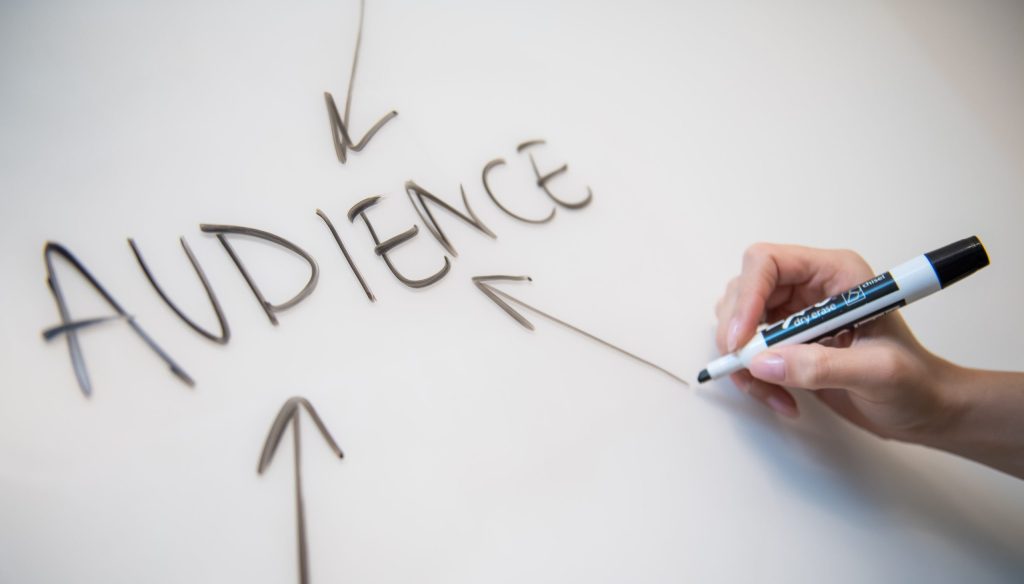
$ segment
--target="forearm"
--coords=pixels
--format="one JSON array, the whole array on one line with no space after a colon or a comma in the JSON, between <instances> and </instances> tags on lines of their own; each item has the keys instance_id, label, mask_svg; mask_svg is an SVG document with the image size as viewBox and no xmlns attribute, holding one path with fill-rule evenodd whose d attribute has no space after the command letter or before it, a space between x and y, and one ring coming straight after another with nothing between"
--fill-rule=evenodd
<instances>
[{"instance_id":1,"label":"forearm","mask_svg":"<svg viewBox=\"0 0 1024 584\"><path fill-rule=\"evenodd\" d=\"M1024 478L1024 373L993 371L956 367L944 383L948 404L948 414L933 432L918 441L923 444L945 450L990 466L1020 478Z\"/></svg>"}]
</instances>

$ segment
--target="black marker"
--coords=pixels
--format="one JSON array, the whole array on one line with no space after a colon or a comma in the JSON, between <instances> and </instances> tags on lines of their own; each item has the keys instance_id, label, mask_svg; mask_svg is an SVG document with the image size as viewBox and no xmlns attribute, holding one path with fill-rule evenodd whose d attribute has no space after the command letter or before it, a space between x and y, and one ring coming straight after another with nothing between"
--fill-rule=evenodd
<instances>
[{"instance_id":1,"label":"black marker","mask_svg":"<svg viewBox=\"0 0 1024 584\"><path fill-rule=\"evenodd\" d=\"M753 357L770 347L815 342L835 335L843 330L851 329L948 286L962 279L989 264L989 258L981 242L975 235L928 253L921 255L840 294L830 297L761 330L740 350L723 356L711 362L697 377L700 383L733 373L749 366Z\"/></svg>"}]
</instances>

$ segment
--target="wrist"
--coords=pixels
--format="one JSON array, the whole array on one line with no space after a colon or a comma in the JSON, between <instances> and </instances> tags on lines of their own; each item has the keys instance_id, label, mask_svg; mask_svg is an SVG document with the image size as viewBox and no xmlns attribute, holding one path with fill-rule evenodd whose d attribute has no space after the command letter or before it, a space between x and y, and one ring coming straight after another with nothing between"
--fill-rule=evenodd
<instances>
[{"instance_id":1,"label":"wrist","mask_svg":"<svg viewBox=\"0 0 1024 584\"><path fill-rule=\"evenodd\" d=\"M918 435L917 443L936 448L971 459L1024 479L1024 427L1019 423L1024 415L1024 374L964 368L947 362L934 387L941 405L928 430Z\"/></svg>"},{"instance_id":2,"label":"wrist","mask_svg":"<svg viewBox=\"0 0 1024 584\"><path fill-rule=\"evenodd\" d=\"M954 452L958 452L969 439L966 431L969 426L966 421L970 416L972 405L969 398L970 394L964 389L969 386L970 370L933 356L933 362L928 365L930 374L927 378L928 387L924 388L935 398L928 421L919 430L912 441L922 445Z\"/></svg>"}]
</instances>

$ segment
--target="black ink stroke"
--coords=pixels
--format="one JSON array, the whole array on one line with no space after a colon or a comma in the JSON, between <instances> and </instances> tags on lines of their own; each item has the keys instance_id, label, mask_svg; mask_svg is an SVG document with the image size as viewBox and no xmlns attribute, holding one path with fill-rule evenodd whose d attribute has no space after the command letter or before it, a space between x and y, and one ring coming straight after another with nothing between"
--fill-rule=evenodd
<instances>
[{"instance_id":1,"label":"black ink stroke","mask_svg":"<svg viewBox=\"0 0 1024 584\"><path fill-rule=\"evenodd\" d=\"M98 317L74 321L52 327L44 330L42 333L44 340L51 341L62 334L94 326L100 324L111 322L122 319L132 319L135 317L127 315L113 315L105 317Z\"/></svg>"},{"instance_id":2,"label":"black ink stroke","mask_svg":"<svg viewBox=\"0 0 1024 584\"><path fill-rule=\"evenodd\" d=\"M320 209L316 209L316 213L325 223L329 229L352 271L370 301L375 303L376 299L354 263L333 223L327 215Z\"/></svg>"},{"instance_id":3,"label":"black ink stroke","mask_svg":"<svg viewBox=\"0 0 1024 584\"><path fill-rule=\"evenodd\" d=\"M186 315L169 297L155 279L143 258L133 238L128 238L128 242L142 271L156 292L172 311L190 327L200 335L218 344L227 344L230 339L230 329L219 302L202 268L187 243L184 237L180 237L179 241L185 253L204 289L215 313L221 331L219 335L215 335L200 326Z\"/></svg>"},{"instance_id":4,"label":"black ink stroke","mask_svg":"<svg viewBox=\"0 0 1024 584\"><path fill-rule=\"evenodd\" d=\"M51 340L62 334L66 337L71 361L80 389L86 397L91 396L92 388L77 332L82 328L115 319L123 319L143 342L167 364L171 372L190 387L195 385L194 381L146 332L132 316L128 314L114 298L77 258L67 249L60 244L48 241L44 247L44 259L47 271L47 282L58 308L62 324L46 330L43 334L47 340ZM116 317L75 320L71 318L69 309L57 277L53 260L54 253L66 260L117 313Z\"/></svg>"},{"instance_id":5,"label":"black ink stroke","mask_svg":"<svg viewBox=\"0 0 1024 584\"><path fill-rule=\"evenodd\" d=\"M534 325L507 303L498 295L498 291L486 282L495 281L527 281L532 282L532 278L525 276L491 275L489 276L478 276L472 278L473 283L480 291L520 324L531 331L535 330Z\"/></svg>"},{"instance_id":6,"label":"black ink stroke","mask_svg":"<svg viewBox=\"0 0 1024 584\"><path fill-rule=\"evenodd\" d=\"M411 180L406 182L405 187L409 199L417 213L424 222L430 232L439 243L453 256L458 257L458 254L437 222L427 203L428 201L439 206L443 209L454 215L472 227L493 239L498 238L479 218L474 212L469 204L465 190L460 183L460 188L463 204L466 210L467 214L462 213Z\"/></svg>"},{"instance_id":7,"label":"black ink stroke","mask_svg":"<svg viewBox=\"0 0 1024 584\"><path fill-rule=\"evenodd\" d=\"M414 225L409 229L382 242L380 240L366 214L369 208L377 204L383 198L379 195L366 198L358 202L349 210L348 215L350 222L354 223L357 217L362 217L375 245L375 253L382 258L389 269L396 278L404 284L413 288L422 288L438 282L450 271L451 263L448 257L444 255L444 266L437 272L432 275L422 279L410 279L401 274L394 266L387 254L396 247L410 240L418 234L418 226Z\"/></svg>"},{"instance_id":8,"label":"black ink stroke","mask_svg":"<svg viewBox=\"0 0 1024 584\"><path fill-rule=\"evenodd\" d=\"M281 408L270 429L262 450L257 470L258 475L262 475L271 462L290 421L293 432L293 457L295 492L299 578L300 584L309 584L309 575L307 541L305 522L304 504L302 492L300 426L299 406L304 407L330 448L338 458L344 458L343 453L329 432L310 402L304 398L296 396L287 400Z\"/></svg>"},{"instance_id":9,"label":"black ink stroke","mask_svg":"<svg viewBox=\"0 0 1024 584\"><path fill-rule=\"evenodd\" d=\"M689 383L666 369L560 319L493 287L489 282L502 281L533 281L529 276L490 275L473 277L472 280L476 287L521 325L530 330L534 330L532 323L505 301L510 301L538 315L595 341L622 354L663 373L689 388Z\"/></svg>"},{"instance_id":10,"label":"black ink stroke","mask_svg":"<svg viewBox=\"0 0 1024 584\"><path fill-rule=\"evenodd\" d=\"M330 123L332 139L338 160L342 164L346 163L348 150L355 152L361 151L384 125L397 115L397 111L392 110L375 123L358 142L354 144L349 132L350 124L350 115L354 83L360 51L365 7L365 0L360 0L359 17L359 22L354 54L343 114L339 114L336 104L331 93L325 91L324 96Z\"/></svg>"},{"instance_id":11,"label":"black ink stroke","mask_svg":"<svg viewBox=\"0 0 1024 584\"><path fill-rule=\"evenodd\" d=\"M536 224L542 224L551 221L555 216L557 208L554 206L548 216L542 219L532 219L520 216L508 209L498 200L491 187L489 181L489 174L496 167L507 164L505 160L501 158L497 158L488 162L483 169L482 174L482 180L485 191L497 207L506 214L516 219L527 223Z\"/></svg>"},{"instance_id":12,"label":"black ink stroke","mask_svg":"<svg viewBox=\"0 0 1024 584\"><path fill-rule=\"evenodd\" d=\"M592 203L593 195L591 188L587 186L587 193L584 199L578 202L570 203L559 198L551 192L547 184L552 179L568 171L568 164L564 164L556 169L543 175L538 168L536 161L532 153L527 153L533 170L537 180L537 186L541 188L551 199L559 205L574 210L582 209ZM545 140L529 140L517 146L517 152L521 153L525 150L533 147L546 144Z\"/></svg>"},{"instance_id":13,"label":"black ink stroke","mask_svg":"<svg viewBox=\"0 0 1024 584\"><path fill-rule=\"evenodd\" d=\"M318 284L319 270L317 263L309 253L288 240L269 232L253 228L229 225L200 224L200 228L204 233L214 233L242 275L272 324L276 326L278 322L275 314L296 305L310 295ZM253 237L274 243L289 250L302 258L309 264L311 271L310 278L304 287L292 298L280 304L272 304L266 299L225 236L227 234L235 234Z\"/></svg>"}]
</instances>

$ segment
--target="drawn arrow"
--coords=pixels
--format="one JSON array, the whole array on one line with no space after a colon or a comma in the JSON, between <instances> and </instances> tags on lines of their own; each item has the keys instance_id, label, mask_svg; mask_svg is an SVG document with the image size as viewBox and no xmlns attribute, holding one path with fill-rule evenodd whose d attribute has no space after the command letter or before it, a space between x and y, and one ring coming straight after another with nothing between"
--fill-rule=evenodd
<instances>
[{"instance_id":1,"label":"drawn arrow","mask_svg":"<svg viewBox=\"0 0 1024 584\"><path fill-rule=\"evenodd\" d=\"M301 484L301 455L299 406L304 407L333 452L340 458L344 457L343 453L332 437L309 401L302 397L295 396L287 400L281 408L270 429L260 457L257 471L261 476L269 465L288 425L291 421L293 432L294 462L294 470L299 568L299 584L309 584L308 559L303 498Z\"/></svg>"},{"instance_id":2,"label":"drawn arrow","mask_svg":"<svg viewBox=\"0 0 1024 584\"><path fill-rule=\"evenodd\" d=\"M350 123L350 112L357 66L359 60L365 8L365 0L360 0L359 20L353 60L343 114L339 114L337 107L332 95L328 92L324 93L325 102L327 107L332 136L338 160L343 164L346 162L348 149L359 153L383 126L389 121L398 115L397 111L391 111L376 122L356 144L349 133Z\"/></svg>"},{"instance_id":3,"label":"drawn arrow","mask_svg":"<svg viewBox=\"0 0 1024 584\"><path fill-rule=\"evenodd\" d=\"M527 281L532 282L532 278L525 276L490 275L473 277L472 281L477 288L500 308L524 327L530 330L534 330L533 324L512 306L508 302L513 303L555 323L604 345L649 367L656 369L689 388L689 383L666 369L588 332L524 302L492 286L489 282L502 281Z\"/></svg>"}]
</instances>

